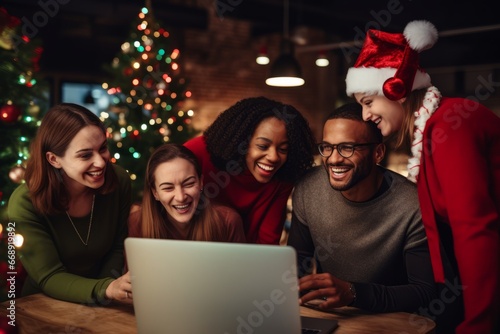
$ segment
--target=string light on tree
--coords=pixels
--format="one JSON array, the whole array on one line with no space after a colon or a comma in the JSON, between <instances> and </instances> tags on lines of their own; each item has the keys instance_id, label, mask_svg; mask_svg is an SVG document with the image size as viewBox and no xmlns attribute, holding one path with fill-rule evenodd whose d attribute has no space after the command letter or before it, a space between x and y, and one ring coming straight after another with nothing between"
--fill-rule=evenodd
<instances>
[{"instance_id":1,"label":"string light on tree","mask_svg":"<svg viewBox=\"0 0 500 334\"><path fill-rule=\"evenodd\" d=\"M8 238L14 238L15 247L21 247L23 237L8 229L7 204L12 193L24 180L24 167L29 155L29 145L36 132L40 121L37 117L48 108L48 89L46 83L38 78L39 62L43 50L38 40L31 40L22 33L21 22L19 18L10 15L4 8L0 7L0 149L0 277L5 277L6 269L17 272L16 286L22 286L25 274L21 266L21 262L17 259L15 268L9 268L7 255ZM0 284L0 303L6 299L8 288L7 281L3 280Z\"/></svg>"},{"instance_id":2,"label":"string light on tree","mask_svg":"<svg viewBox=\"0 0 500 334\"><path fill-rule=\"evenodd\" d=\"M21 115L21 110L19 106L13 105L12 101L9 100L6 105L1 106L0 109L0 120L4 122L5 123L13 123L17 121Z\"/></svg>"},{"instance_id":3,"label":"string light on tree","mask_svg":"<svg viewBox=\"0 0 500 334\"><path fill-rule=\"evenodd\" d=\"M131 32L128 39L122 43L119 52L105 68L110 75L110 80L101 86L112 96L113 106L100 116L108 127L109 146L114 161L127 169L136 181L133 185L140 198L145 168L145 162L156 147L166 142L175 142L182 143L194 135L190 125L194 112L184 110L185 102L192 94L187 88L188 82L182 73L181 52L176 46L171 33L156 21L151 10L151 6L147 4L138 14L131 27Z\"/></svg>"}]
</instances>

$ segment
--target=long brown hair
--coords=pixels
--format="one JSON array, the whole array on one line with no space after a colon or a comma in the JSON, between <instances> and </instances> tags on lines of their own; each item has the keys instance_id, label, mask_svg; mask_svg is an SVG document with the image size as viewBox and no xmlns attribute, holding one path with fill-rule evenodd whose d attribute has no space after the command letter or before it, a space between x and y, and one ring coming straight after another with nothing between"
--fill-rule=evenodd
<instances>
[{"instance_id":1,"label":"long brown hair","mask_svg":"<svg viewBox=\"0 0 500 334\"><path fill-rule=\"evenodd\" d=\"M28 187L34 208L42 214L47 215L63 212L67 209L70 197L61 178L60 171L53 167L46 159L46 153L50 151L59 156L64 156L70 143L80 130L87 126L97 126L106 137L106 130L100 119L88 109L75 104L63 103L52 107L44 116L30 149L30 156L28 160L25 175L25 180ZM108 160L105 175L105 182L96 192L105 194L115 190L118 180L112 165Z\"/></svg>"},{"instance_id":2,"label":"long brown hair","mask_svg":"<svg viewBox=\"0 0 500 334\"><path fill-rule=\"evenodd\" d=\"M182 145L176 144L164 144L155 150L152 154L147 164L142 205L141 225L142 237L151 238L169 239L176 238L179 234L169 219L161 202L155 199L152 192L155 187L155 179L154 174L159 165L177 158L184 159L194 166L199 180L202 174L202 170L195 155L188 149ZM227 233L225 233L221 215L213 207L209 200L202 192L200 200L192 219L190 223L190 229L188 235L188 239L202 241L226 241Z\"/></svg>"},{"instance_id":3,"label":"long brown hair","mask_svg":"<svg viewBox=\"0 0 500 334\"><path fill-rule=\"evenodd\" d=\"M404 117L401 129L398 133L396 138L395 147L400 148L404 146L409 148L413 140L414 134L415 111L419 110L423 103L423 100L427 90L427 88L422 88L424 89L415 90L410 93L406 98L402 105L404 112Z\"/></svg>"}]
</instances>

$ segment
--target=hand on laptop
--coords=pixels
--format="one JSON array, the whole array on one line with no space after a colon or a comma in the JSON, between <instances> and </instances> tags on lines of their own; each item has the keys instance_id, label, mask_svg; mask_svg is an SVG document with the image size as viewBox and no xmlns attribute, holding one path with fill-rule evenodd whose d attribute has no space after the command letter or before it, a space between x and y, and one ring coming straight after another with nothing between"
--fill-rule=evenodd
<instances>
[{"instance_id":1,"label":"hand on laptop","mask_svg":"<svg viewBox=\"0 0 500 334\"><path fill-rule=\"evenodd\" d=\"M106 298L129 304L133 304L132 288L130 275L130 271L110 283L106 290Z\"/></svg>"},{"instance_id":2,"label":"hand on laptop","mask_svg":"<svg viewBox=\"0 0 500 334\"><path fill-rule=\"evenodd\" d=\"M301 305L305 305L314 300L314 307L324 310L335 308L348 305L354 300L354 296L350 289L350 283L339 279L328 273L322 273L320 274L313 274L305 276L299 279L299 289L301 296L299 300Z\"/></svg>"}]
</instances>

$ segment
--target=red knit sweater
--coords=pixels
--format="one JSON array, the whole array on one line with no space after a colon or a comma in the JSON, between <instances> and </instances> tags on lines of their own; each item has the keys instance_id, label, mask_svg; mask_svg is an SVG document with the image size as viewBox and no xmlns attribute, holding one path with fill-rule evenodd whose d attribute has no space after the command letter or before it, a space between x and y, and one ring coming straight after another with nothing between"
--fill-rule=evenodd
<instances>
[{"instance_id":1,"label":"red knit sweater","mask_svg":"<svg viewBox=\"0 0 500 334\"><path fill-rule=\"evenodd\" d=\"M247 169L242 172L240 167L236 167L234 164L228 163L226 170L219 170L212 163L205 144L204 137L196 137L183 144L196 155L203 169L203 186L205 195L213 201L233 207L241 216L243 220L247 243L278 244L280 239L286 215L286 204L293 187L292 183L280 182L274 178L268 183L259 183Z\"/></svg>"},{"instance_id":2,"label":"red knit sweater","mask_svg":"<svg viewBox=\"0 0 500 334\"><path fill-rule=\"evenodd\" d=\"M443 98L439 107L428 121L425 128L420 174L417 182L423 220L428 238L436 282L453 281L454 277L445 277L439 243L444 241L437 228L436 221L450 226L452 233L454 255L456 259L463 292L465 311L465 320L457 329L457 333L492 333L494 323L499 314L500 258L500 118L483 106L472 101L458 98Z\"/></svg>"}]
</instances>

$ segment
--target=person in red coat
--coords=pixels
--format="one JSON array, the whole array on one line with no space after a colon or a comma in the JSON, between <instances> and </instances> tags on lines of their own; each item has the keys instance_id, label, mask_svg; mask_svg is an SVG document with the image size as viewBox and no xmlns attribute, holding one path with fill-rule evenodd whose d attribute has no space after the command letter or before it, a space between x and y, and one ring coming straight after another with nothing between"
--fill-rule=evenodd
<instances>
[{"instance_id":1,"label":"person in red coat","mask_svg":"<svg viewBox=\"0 0 500 334\"><path fill-rule=\"evenodd\" d=\"M239 101L220 114L203 135L187 141L184 145L196 155L203 169L205 195L214 201L233 208L242 216L247 243L278 244L282 233L286 216L287 201L295 183L313 164L313 153L315 149L315 141L307 121L295 107L263 97L251 97Z\"/></svg>"},{"instance_id":2,"label":"person in red coat","mask_svg":"<svg viewBox=\"0 0 500 334\"><path fill-rule=\"evenodd\" d=\"M411 142L412 155L408 163L409 179L417 183L420 204L429 244L435 279L440 288L440 298L429 305L428 313L438 318L438 332L475 333L498 333L498 321L500 297L499 291L500 259L500 118L477 101L484 96L478 87L476 95L467 99L443 97L438 89L432 85L430 77L419 65L418 56L420 52L433 46L439 36L436 28L428 21L412 21L406 27L403 34L369 30L357 61L348 71L346 79L346 92L362 105L364 119L376 123L385 137L396 133L398 146ZM439 318L447 313L449 318L440 325ZM464 304L456 308L458 300Z\"/></svg>"}]
</instances>

